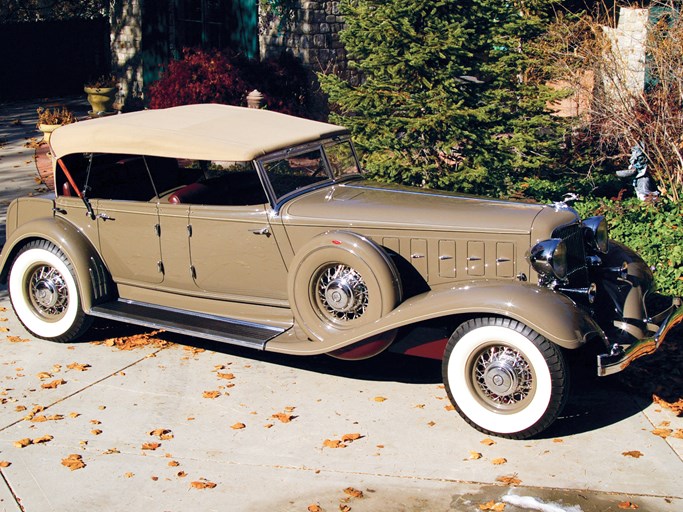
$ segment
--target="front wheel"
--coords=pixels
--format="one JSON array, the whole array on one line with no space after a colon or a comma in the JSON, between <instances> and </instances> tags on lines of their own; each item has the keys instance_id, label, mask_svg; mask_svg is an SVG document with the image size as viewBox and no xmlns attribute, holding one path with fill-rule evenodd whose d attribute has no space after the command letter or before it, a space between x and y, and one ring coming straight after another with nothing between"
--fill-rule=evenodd
<instances>
[{"instance_id":1,"label":"front wheel","mask_svg":"<svg viewBox=\"0 0 683 512\"><path fill-rule=\"evenodd\" d=\"M568 374L562 353L558 347L522 323L508 318L474 318L462 324L451 337L446 347L442 368L443 378L449 398L461 416L469 423L482 432L512 439L524 439L539 433L551 425L562 410L568 394Z\"/></svg>"},{"instance_id":2,"label":"front wheel","mask_svg":"<svg viewBox=\"0 0 683 512\"><path fill-rule=\"evenodd\" d=\"M79 292L74 276L73 268L68 258L53 244L44 240L37 240L24 246L13 261L9 273L8 286L11 303L18 318L28 331L37 337L59 342L69 342L81 335L90 324L90 317L86 316L82 309Z\"/></svg>"}]
</instances>

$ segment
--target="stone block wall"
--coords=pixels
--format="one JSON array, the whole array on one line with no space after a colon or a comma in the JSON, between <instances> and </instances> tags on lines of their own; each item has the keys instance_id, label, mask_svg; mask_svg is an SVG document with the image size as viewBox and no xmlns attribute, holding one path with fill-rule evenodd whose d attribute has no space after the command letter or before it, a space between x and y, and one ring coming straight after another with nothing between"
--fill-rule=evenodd
<instances>
[{"instance_id":1,"label":"stone block wall","mask_svg":"<svg viewBox=\"0 0 683 512\"><path fill-rule=\"evenodd\" d=\"M334 73L356 81L358 74L348 69L346 53L340 40L339 33L344 27L344 20L339 10L339 1L329 0L309 1L301 0L296 2L291 12L285 14L288 19L284 19L274 14L270 6L261 2L259 6L259 40L261 57L276 56L284 51L290 52L314 72Z\"/></svg>"},{"instance_id":2,"label":"stone block wall","mask_svg":"<svg viewBox=\"0 0 683 512\"><path fill-rule=\"evenodd\" d=\"M610 73L612 80L604 84L607 91L611 89L614 94L621 94L625 92L631 95L638 95L643 91L645 83L646 67L646 45L649 16L649 9L628 8L622 7L619 12L619 20L616 28L603 27L604 32L611 42L611 53L608 59L614 68Z\"/></svg>"},{"instance_id":3,"label":"stone block wall","mask_svg":"<svg viewBox=\"0 0 683 512\"><path fill-rule=\"evenodd\" d=\"M119 79L119 107L124 102L128 104L142 101L144 80L143 75L142 43L143 34L142 29L142 9L141 0L110 0L110 25L111 29L110 38L112 65L112 71Z\"/></svg>"}]
</instances>

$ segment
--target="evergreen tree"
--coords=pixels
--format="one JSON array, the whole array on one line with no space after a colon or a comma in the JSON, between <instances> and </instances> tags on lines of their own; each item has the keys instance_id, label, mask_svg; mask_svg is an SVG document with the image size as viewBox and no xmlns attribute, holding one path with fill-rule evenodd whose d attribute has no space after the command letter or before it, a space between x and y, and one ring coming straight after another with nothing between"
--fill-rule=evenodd
<instances>
[{"instance_id":1,"label":"evergreen tree","mask_svg":"<svg viewBox=\"0 0 683 512\"><path fill-rule=\"evenodd\" d=\"M329 96L333 112L331 120L349 127L363 155L366 168L377 178L409 184L479 193L504 194L508 183L526 176L547 175L556 163L562 137L561 120L549 115L546 106L553 93L543 85L536 57L527 49L527 43L543 32L547 21L547 11L556 0L507 1L493 0L342 0L341 7L347 24L341 36L348 54L350 67L360 72L362 80L356 85L332 75L320 75L322 88Z\"/></svg>"}]
</instances>

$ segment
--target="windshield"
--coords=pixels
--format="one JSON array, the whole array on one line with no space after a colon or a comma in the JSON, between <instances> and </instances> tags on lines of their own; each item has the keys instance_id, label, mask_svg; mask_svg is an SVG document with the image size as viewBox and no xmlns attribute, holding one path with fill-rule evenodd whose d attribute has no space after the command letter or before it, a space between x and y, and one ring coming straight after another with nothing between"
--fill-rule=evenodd
<instances>
[{"instance_id":1,"label":"windshield","mask_svg":"<svg viewBox=\"0 0 683 512\"><path fill-rule=\"evenodd\" d=\"M350 175L359 174L360 171L355 154L352 147L351 142L347 140L339 143L326 145L325 150L328 160L332 169L333 177L337 179Z\"/></svg>"}]
</instances>

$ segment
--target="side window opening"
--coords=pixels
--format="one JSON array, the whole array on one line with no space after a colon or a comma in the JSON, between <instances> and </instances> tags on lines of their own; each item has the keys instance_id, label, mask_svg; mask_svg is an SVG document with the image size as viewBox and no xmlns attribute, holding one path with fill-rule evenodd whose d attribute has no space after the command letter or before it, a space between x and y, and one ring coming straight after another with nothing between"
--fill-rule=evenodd
<instances>
[{"instance_id":1,"label":"side window opening","mask_svg":"<svg viewBox=\"0 0 683 512\"><path fill-rule=\"evenodd\" d=\"M267 203L267 198L255 167L252 162L238 162L196 161L181 161L181 165L188 169L201 171L201 175L198 179L161 198L162 202L167 201L173 204L189 204L235 206L245 206Z\"/></svg>"},{"instance_id":2,"label":"side window opening","mask_svg":"<svg viewBox=\"0 0 683 512\"><path fill-rule=\"evenodd\" d=\"M320 147L309 151L300 152L266 161L263 164L275 196L278 200L282 197L295 191L313 184L331 179Z\"/></svg>"}]
</instances>

